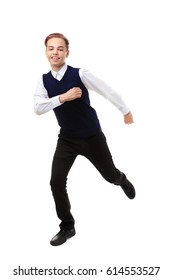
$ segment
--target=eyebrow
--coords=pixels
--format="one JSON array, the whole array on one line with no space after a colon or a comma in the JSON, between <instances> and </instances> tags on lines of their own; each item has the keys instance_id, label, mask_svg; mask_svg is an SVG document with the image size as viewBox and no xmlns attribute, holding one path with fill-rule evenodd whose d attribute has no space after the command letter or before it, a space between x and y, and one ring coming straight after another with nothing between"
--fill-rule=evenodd
<instances>
[{"instance_id":1,"label":"eyebrow","mask_svg":"<svg viewBox=\"0 0 173 280\"><path fill-rule=\"evenodd\" d=\"M46 47L50 48L54 48L56 46L50 46L52 45ZM58 46L58 48L65 48L65 46Z\"/></svg>"}]
</instances>

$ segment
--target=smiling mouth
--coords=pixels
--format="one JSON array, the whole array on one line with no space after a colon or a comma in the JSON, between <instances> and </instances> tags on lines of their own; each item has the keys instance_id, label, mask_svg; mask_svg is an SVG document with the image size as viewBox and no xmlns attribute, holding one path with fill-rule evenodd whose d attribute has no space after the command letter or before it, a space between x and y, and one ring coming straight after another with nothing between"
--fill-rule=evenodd
<instances>
[{"instance_id":1,"label":"smiling mouth","mask_svg":"<svg viewBox=\"0 0 173 280\"><path fill-rule=\"evenodd\" d=\"M58 57L54 56L50 58L55 62L56 62L60 59Z\"/></svg>"}]
</instances>

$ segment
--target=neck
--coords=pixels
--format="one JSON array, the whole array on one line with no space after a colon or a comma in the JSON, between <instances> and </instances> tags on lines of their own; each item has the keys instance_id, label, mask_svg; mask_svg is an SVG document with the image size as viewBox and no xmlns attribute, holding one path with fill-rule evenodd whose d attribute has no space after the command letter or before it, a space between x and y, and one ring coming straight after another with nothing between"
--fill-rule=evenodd
<instances>
[{"instance_id":1,"label":"neck","mask_svg":"<svg viewBox=\"0 0 173 280\"><path fill-rule=\"evenodd\" d=\"M51 68L53 71L58 72L65 64L64 62L62 65L58 66L53 66L52 64Z\"/></svg>"}]
</instances>

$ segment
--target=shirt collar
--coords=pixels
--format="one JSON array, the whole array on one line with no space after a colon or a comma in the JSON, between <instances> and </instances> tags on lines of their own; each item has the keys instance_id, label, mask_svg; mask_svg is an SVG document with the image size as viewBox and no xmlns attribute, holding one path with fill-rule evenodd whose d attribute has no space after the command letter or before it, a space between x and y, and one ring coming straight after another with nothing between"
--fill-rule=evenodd
<instances>
[{"instance_id":1,"label":"shirt collar","mask_svg":"<svg viewBox=\"0 0 173 280\"><path fill-rule=\"evenodd\" d=\"M67 64L64 64L58 72L56 72L52 70L51 71L52 74L54 78L59 80L60 81L63 77L67 69Z\"/></svg>"}]
</instances>

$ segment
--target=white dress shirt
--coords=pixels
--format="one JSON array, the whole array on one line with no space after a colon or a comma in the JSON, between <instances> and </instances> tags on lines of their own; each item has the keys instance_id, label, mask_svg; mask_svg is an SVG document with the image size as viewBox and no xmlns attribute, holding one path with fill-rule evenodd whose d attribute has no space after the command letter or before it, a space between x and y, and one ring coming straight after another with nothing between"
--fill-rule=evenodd
<instances>
[{"instance_id":1,"label":"white dress shirt","mask_svg":"<svg viewBox=\"0 0 173 280\"><path fill-rule=\"evenodd\" d=\"M107 99L114 105L118 108L123 115L127 114L130 110L129 109L126 105L121 96L113 89L103 81L94 75L89 71L85 69L81 68L79 71L79 75L83 83L88 90L94 91L101 95ZM36 90L34 96L34 110L36 114L40 115L45 113L57 107L62 105L62 103L60 103L59 97L58 95L54 97L50 98L48 97L48 93L46 89L43 84L43 80L42 76L41 76L37 83L36 88ZM67 69L67 65L66 64L57 72L53 72L55 71L51 70L53 77L60 81L64 75Z\"/></svg>"}]
</instances>

